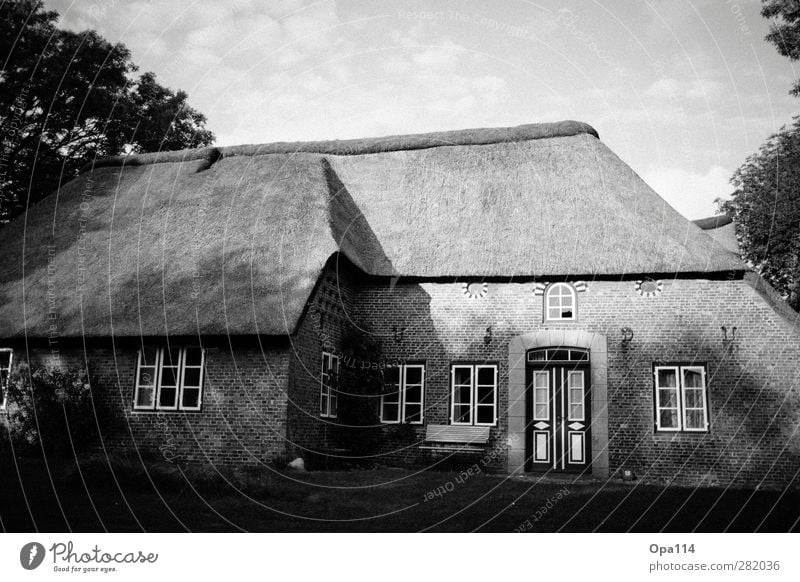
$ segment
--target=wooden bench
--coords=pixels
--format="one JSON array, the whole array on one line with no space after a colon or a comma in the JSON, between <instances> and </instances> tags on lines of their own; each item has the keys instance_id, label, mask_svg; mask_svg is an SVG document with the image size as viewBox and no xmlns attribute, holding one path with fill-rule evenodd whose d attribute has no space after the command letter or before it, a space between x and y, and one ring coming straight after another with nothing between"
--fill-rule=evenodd
<instances>
[{"instance_id":1,"label":"wooden bench","mask_svg":"<svg viewBox=\"0 0 800 582\"><path fill-rule=\"evenodd\" d=\"M486 426L435 425L430 423L426 428L425 444L421 445L420 449L443 451L468 452L483 452L489 440L490 432L490 427Z\"/></svg>"}]
</instances>

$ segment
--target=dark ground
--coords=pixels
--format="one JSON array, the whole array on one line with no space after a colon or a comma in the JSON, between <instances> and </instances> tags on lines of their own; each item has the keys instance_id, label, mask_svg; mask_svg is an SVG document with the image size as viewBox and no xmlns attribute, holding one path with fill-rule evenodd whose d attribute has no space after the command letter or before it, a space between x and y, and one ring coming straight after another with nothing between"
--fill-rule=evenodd
<instances>
[{"instance_id":1,"label":"dark ground","mask_svg":"<svg viewBox=\"0 0 800 582\"><path fill-rule=\"evenodd\" d=\"M72 461L14 458L9 454L0 454L0 531L14 532L245 531L284 532L376 531L501 532L525 531L680 532L758 531L779 532L800 531L800 491L783 492L685 488L623 483L580 483L511 479L501 476L478 474L457 480L460 473L383 468L371 470L329 471L283 474L263 469L257 476L238 483L249 491L249 496L205 475L184 475L172 466L145 474L138 462L116 469L116 480L104 462L83 463L83 479Z\"/></svg>"}]
</instances>

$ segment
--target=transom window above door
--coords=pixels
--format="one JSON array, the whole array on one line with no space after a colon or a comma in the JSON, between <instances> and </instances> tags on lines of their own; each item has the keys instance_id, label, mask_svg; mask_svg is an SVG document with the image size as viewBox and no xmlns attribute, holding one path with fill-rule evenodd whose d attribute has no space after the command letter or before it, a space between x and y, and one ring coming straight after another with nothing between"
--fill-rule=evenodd
<instances>
[{"instance_id":1,"label":"transom window above door","mask_svg":"<svg viewBox=\"0 0 800 582\"><path fill-rule=\"evenodd\" d=\"M589 362L589 349L579 348L557 347L559 348L542 348L530 350L527 357L529 362L537 362L541 363L554 362Z\"/></svg>"},{"instance_id":2,"label":"transom window above door","mask_svg":"<svg viewBox=\"0 0 800 582\"><path fill-rule=\"evenodd\" d=\"M577 296L574 288L569 283L555 283L548 286L544 294L544 317L545 321L570 321L577 319Z\"/></svg>"}]
</instances>

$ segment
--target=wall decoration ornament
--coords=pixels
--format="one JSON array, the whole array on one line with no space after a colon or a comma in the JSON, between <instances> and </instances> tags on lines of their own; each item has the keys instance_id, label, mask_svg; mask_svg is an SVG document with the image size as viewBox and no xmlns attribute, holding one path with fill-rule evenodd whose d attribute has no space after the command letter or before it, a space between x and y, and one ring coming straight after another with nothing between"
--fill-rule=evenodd
<instances>
[{"instance_id":1,"label":"wall decoration ornament","mask_svg":"<svg viewBox=\"0 0 800 582\"><path fill-rule=\"evenodd\" d=\"M488 284L484 282L484 283L473 282L471 283L463 283L462 287L462 291L467 298L474 299L483 298L487 295L488 291Z\"/></svg>"},{"instance_id":2,"label":"wall decoration ornament","mask_svg":"<svg viewBox=\"0 0 800 582\"><path fill-rule=\"evenodd\" d=\"M548 282L540 282L534 284L534 288L533 291L535 296L540 296L544 295L545 290L551 284ZM575 290L577 292L584 292L588 291L588 284L584 281L579 281L575 282L568 282Z\"/></svg>"},{"instance_id":3,"label":"wall decoration ornament","mask_svg":"<svg viewBox=\"0 0 800 582\"><path fill-rule=\"evenodd\" d=\"M663 282L660 280L647 279L636 281L635 286L636 291L642 296L647 298L659 296L662 292L663 288Z\"/></svg>"}]
</instances>

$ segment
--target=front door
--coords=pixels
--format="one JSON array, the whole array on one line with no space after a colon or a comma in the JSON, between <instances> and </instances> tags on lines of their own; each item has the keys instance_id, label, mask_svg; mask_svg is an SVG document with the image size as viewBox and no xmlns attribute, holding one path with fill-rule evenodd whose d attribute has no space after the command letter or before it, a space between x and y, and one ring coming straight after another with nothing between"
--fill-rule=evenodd
<instances>
[{"instance_id":1,"label":"front door","mask_svg":"<svg viewBox=\"0 0 800 582\"><path fill-rule=\"evenodd\" d=\"M541 348L528 351L526 371L527 381L526 399L527 403L526 469L536 471L583 472L590 467L591 456L590 445L590 424L591 414L589 351L584 349L559 347L561 348Z\"/></svg>"}]
</instances>

